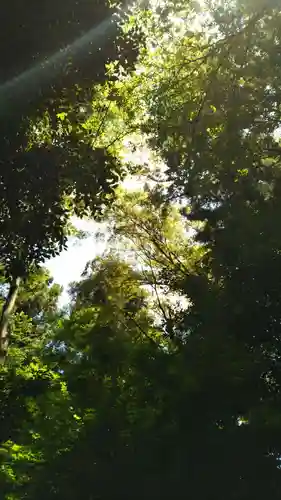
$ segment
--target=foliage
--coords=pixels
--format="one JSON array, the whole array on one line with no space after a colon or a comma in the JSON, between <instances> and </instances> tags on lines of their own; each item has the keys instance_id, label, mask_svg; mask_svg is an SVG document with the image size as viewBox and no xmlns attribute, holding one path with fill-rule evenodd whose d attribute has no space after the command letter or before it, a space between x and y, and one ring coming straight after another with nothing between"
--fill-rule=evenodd
<instances>
[{"instance_id":1,"label":"foliage","mask_svg":"<svg viewBox=\"0 0 281 500\"><path fill-rule=\"evenodd\" d=\"M196 29L194 5L186 2L167 2L155 8L153 2L138 3L119 21L128 37L140 36L140 54L133 70L120 61L108 66L108 80L96 86L83 110L64 103L54 118L49 111L36 122L25 148L14 150L19 162L5 174L18 189L5 194L3 187L1 244L4 256L24 248L23 237L30 245L28 275L22 284L11 323L9 356L0 373L1 423L1 491L5 500L96 499L188 498L230 500L279 498L281 482L280 361L280 142L278 130L280 119L280 7L274 2L254 8L251 2L210 3L209 16L199 19L204 30ZM49 275L30 264L65 239L65 222L73 211L82 216L88 210L107 218L111 238L106 253L88 264L80 281L71 285L71 299L68 314L57 310L58 286L51 285ZM115 186L125 172L124 136L129 141L141 137L158 158L162 176L155 180L155 164L134 170L148 175L142 191L126 191ZM40 157L45 159L39 186L20 169L28 157L36 172ZM5 219L5 208L15 200L26 205L26 219L16 211ZM45 203L31 233L27 222L37 211L36 192ZM64 223L45 220L45 207L52 208L52 215L65 215ZM1 279L2 298L11 267L7 256ZM53 170L55 181L49 194L44 190Z\"/></svg>"},{"instance_id":2,"label":"foliage","mask_svg":"<svg viewBox=\"0 0 281 500\"><path fill-rule=\"evenodd\" d=\"M115 185L122 177L123 171L114 151L110 151L107 145L98 146L92 135L99 141L100 123L92 123L90 132L85 125L85 110L89 110L93 84L103 79L105 62L116 57L122 43L114 27L104 33L100 40L96 39L101 25L106 22L109 27L116 26L113 22L114 12L107 2L93 2L84 1L74 2L70 0L62 7L49 2L38 22L34 23L37 7L33 5L18 8L17 35L13 37L15 2L11 2L5 11L2 48L8 57L2 57L4 81L0 89L0 124L1 146L0 173L1 193L0 215L1 235L1 261L9 276L23 276L31 265L40 263L62 249L66 243L65 231L71 212L81 215L88 210L97 215L111 199ZM99 50L103 44L102 54L94 69L88 58L92 55L91 46L94 42ZM65 48L69 43L78 47L75 37L80 37L83 57L80 52L79 65L71 48ZM36 42L36 46L21 43L21 36L24 32L27 37ZM102 113L96 102L98 120L102 118ZM8 37L11 41L8 51L5 42ZM52 77L51 82L56 78L54 85L50 84L50 72ZM97 25L92 26L93 14ZM47 57L46 65L41 63ZM16 52L11 56L16 46ZM61 35L59 39L57 29Z\"/></svg>"}]
</instances>

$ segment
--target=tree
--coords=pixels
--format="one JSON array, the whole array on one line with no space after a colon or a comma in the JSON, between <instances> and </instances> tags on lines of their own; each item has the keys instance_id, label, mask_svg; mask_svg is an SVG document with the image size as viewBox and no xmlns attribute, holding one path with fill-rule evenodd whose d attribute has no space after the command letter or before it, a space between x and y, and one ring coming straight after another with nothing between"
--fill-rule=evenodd
<instances>
[{"instance_id":1,"label":"tree","mask_svg":"<svg viewBox=\"0 0 281 500\"><path fill-rule=\"evenodd\" d=\"M201 361L200 389L190 419L195 415L200 422L192 455L203 461L205 474L214 492L219 473L233 485L233 498L246 498L250 490L262 498L270 490L273 497L277 495L279 478L278 464L280 453L278 445L280 429L276 419L279 406L279 345L280 341L279 314L279 235L278 231L280 150L276 130L280 121L278 42L280 36L278 7L274 4L253 14L249 9L232 10L230 19L222 9L215 11L214 18L219 24L212 43L206 43L206 37L184 32L176 41L167 37L151 53L149 43L142 53L135 73L120 77L117 89L120 105L132 112L132 130L143 111L140 129L148 135L151 145L167 164L166 176L170 186L167 198L186 203L186 217L198 223L197 242L205 251L199 265L201 279L195 281L189 274L181 285L192 305L186 313L184 323L190 338L185 349L188 361ZM224 466L211 443L234 450L228 467ZM197 455L200 435L204 435L205 444L204 457ZM221 483L221 489L216 492L216 497L230 496L225 483ZM190 479L190 485L204 498L204 485L198 491L198 481ZM211 393L217 403L208 405L207 400ZM260 471L261 483L253 473L254 468ZM194 479L200 475L194 466ZM206 366L206 380L201 379ZM239 459L244 453L245 463ZM207 436L201 431L208 428Z\"/></svg>"},{"instance_id":2,"label":"tree","mask_svg":"<svg viewBox=\"0 0 281 500\"><path fill-rule=\"evenodd\" d=\"M76 422L69 407L68 396L55 364L47 365L44 359L44 354L52 337L54 321L53 315L60 289L57 285L49 286L50 277L46 271L42 270L30 276L25 286L20 287L17 308L10 326L10 342L9 357L6 364L2 366L0 375L1 425L0 439L1 445L1 468L0 481L2 498L24 498L25 492L34 468L41 468L44 461L42 454L41 435L45 429L52 437L57 449L59 437L64 439L58 426L58 415L62 414L66 423L69 416L68 428L70 432ZM6 281L3 273L1 281ZM26 315L29 310L30 316ZM56 322L59 317L58 312Z\"/></svg>"},{"instance_id":3,"label":"tree","mask_svg":"<svg viewBox=\"0 0 281 500\"><path fill-rule=\"evenodd\" d=\"M1 185L0 223L2 256L1 260L11 284L0 322L0 353L3 362L8 344L8 323L16 298L20 280L28 274L29 267L38 264L61 250L66 243L65 228L72 213L81 215L90 210L95 215L110 201L116 185L125 172L110 145L100 146L96 144L102 126L104 110L99 108L96 100L96 113L91 109L92 85L104 77L104 66L110 55L124 57L130 65L128 49L120 56L120 47L128 42L115 34L115 39L109 41L109 52L103 50L94 71L80 56L77 64L77 50L82 47L87 56L92 56L92 36L104 35L105 45L108 45L108 35L106 29L113 26L113 12L106 2L95 6L82 0L81 2L69 2L62 9L52 3L45 8L44 26L33 23L36 7L32 5L31 10L19 8L19 15L22 21L19 33L25 33L37 44L18 51L19 58L4 60L6 82L1 86L0 97L2 117L0 121L1 149L0 171ZM6 25L2 35L5 41L7 32L11 41L11 28L14 22L14 1L5 12ZM47 36L51 43L49 49L41 47L42 29L54 33L54 38ZM93 113L99 120L95 127L87 128L87 120ZM90 29L91 17L90 13L95 11L97 26ZM12 47L18 48L19 37L12 37ZM63 37L56 41L56 29L63 30ZM64 16L67 8L71 14L71 22ZM49 85L51 72L56 80L54 85ZM48 50L57 52L50 58ZM66 78L58 78L58 72L64 74ZM45 66L39 61L47 57ZM54 17L57 23L47 22ZM77 33L80 41L74 39ZM45 87L51 88L51 94ZM81 17L81 24L76 22ZM81 74L83 67L86 73Z\"/></svg>"},{"instance_id":4,"label":"tree","mask_svg":"<svg viewBox=\"0 0 281 500\"><path fill-rule=\"evenodd\" d=\"M142 134L165 165L165 182L136 194L117 189L102 213L108 217L112 236L108 253L88 265L80 282L73 284L69 316L43 314L52 304L52 292L45 305L39 292L46 278L33 276L40 299L35 305L26 290L11 324L11 363L2 367L3 468L3 491L7 498L75 499L83 494L86 499L152 498L182 498L246 500L250 497L279 499L280 493L280 292L280 241L278 221L280 205L280 150L276 127L279 123L279 65L280 11L274 3L253 13L250 3L215 5L207 22L214 30L199 34L183 21L176 29L179 8L191 17L189 4L168 2L165 8L158 10L137 7L124 29L140 29L144 36L136 68L131 72L112 64L108 68L110 81L97 87L92 113L74 125L78 137L120 159L123 134ZM71 113L59 116L65 127L60 136L53 133L53 127L43 127L43 142L60 148L59 136L67 143L69 135L63 131L74 121ZM44 329L43 345L37 340L25 346L21 358L17 340L36 337ZM73 201L80 211L93 202L86 201L82 209L79 196ZM38 311L41 307L43 320L38 322Z\"/></svg>"},{"instance_id":5,"label":"tree","mask_svg":"<svg viewBox=\"0 0 281 500\"><path fill-rule=\"evenodd\" d=\"M139 276L125 264L111 258L92 265L80 284L73 285L73 299L71 316L63 321L54 336L53 355L46 353L46 377L52 376L48 363L60 359L56 368L64 371L57 381L63 380L68 388L63 399L46 383L45 393L43 387L36 396L36 408L31 416L33 432L39 435L32 440L26 436L29 425L16 435L18 449L24 441L31 457L32 452L38 459L31 469L26 457L22 455L22 461L12 462L12 469L16 475L25 478L25 485L20 481L15 490L20 496L25 490L31 498L46 497L51 494L54 498L75 498L79 492L77 480L83 481L85 495L90 495L93 487L96 495L100 494L113 495L115 486L121 494L127 486L121 484L117 474L123 472L115 458L112 465L106 461L113 453L129 461L127 445L130 440L130 421L137 419L135 426L143 425L141 415L137 415L135 405L141 405L143 416L150 416L150 408L145 409L146 394L150 394L151 404L153 400L149 380L145 384L144 390L140 379L139 394L140 402L130 400L130 394L134 379L138 379L137 366L152 364L155 357L162 356L157 340L157 332L146 312L145 291L139 287ZM105 488L104 480L113 473L115 483ZM66 417L69 411L70 426L66 436ZM71 463L79 457L76 470L72 470ZM40 377L41 370L38 365L35 381ZM59 357L63 342L64 360ZM35 367L33 362L32 367L27 364L24 373ZM107 436L107 425L113 428ZM42 420L43 408L47 421ZM89 445L94 438L96 446ZM71 398L67 405L67 394ZM61 436L55 433L60 429ZM50 443L50 431L53 437ZM53 418L57 419L55 426Z\"/></svg>"},{"instance_id":6,"label":"tree","mask_svg":"<svg viewBox=\"0 0 281 500\"><path fill-rule=\"evenodd\" d=\"M11 157L9 148L6 168L2 170L1 211L1 243L2 253L1 258L7 276L11 281L11 292L8 296L6 305L3 309L0 332L2 360L6 350L7 326L8 320L19 284L19 280L27 275L30 267L42 263L47 258L54 255L66 245L66 237L65 228L70 217L74 212L78 215L82 215L88 210L97 216L103 205L109 202L114 194L114 188L124 171L118 159L102 148L93 148L90 141L80 132L84 129L75 128L68 123L71 131L67 133L59 131L54 133L46 126L35 142L20 148Z\"/></svg>"},{"instance_id":7,"label":"tree","mask_svg":"<svg viewBox=\"0 0 281 500\"><path fill-rule=\"evenodd\" d=\"M251 490L260 499L269 490L273 498L278 498L280 475L274 455L268 456L269 444L277 446L278 426L276 407L271 403L272 379L261 376L262 368L268 376L268 365L259 351L249 349L243 341L227 334L216 300L221 299L216 287L205 289L205 280L201 289L205 300L189 286L184 287L200 269L205 252L199 256L195 247L193 260L187 253L188 276L183 274L176 258L167 263L171 243L175 254L182 255L182 248L177 231L173 240L171 216L168 211L171 240L167 239L167 230L160 234L164 260L156 263L159 271L169 269L168 276L173 276L170 289L188 293L190 302L180 317L172 317L179 342L172 336L168 343L165 328L156 327L148 290L144 289L142 269L134 270L129 265L113 254L90 264L81 282L72 286L71 317L59 320L52 334L52 348L38 358L39 367L44 359L44 378L54 377L51 373L63 372L56 381L63 384L67 392L54 394L54 386L44 382L25 382L28 391L38 384L31 428L39 434L31 440L26 435L31 425L22 426L25 413L20 413L16 405L10 413L16 417L16 447L21 454L21 461L15 455L11 465L13 473L22 480L14 484L14 493L20 497L25 493L31 498L77 498L82 484L85 498L127 498L134 493L136 498L160 496L182 498L195 495L205 499L207 493L224 499L227 493L234 498L246 498ZM132 212L137 228L137 217L144 222L134 241L138 259L143 248L137 244L145 238L150 249L156 257L159 253L152 231L150 242L143 211L157 222L157 214L151 215L148 198L142 195L137 198L145 207L136 211L136 195L128 195L123 211ZM31 369L36 381L42 379L41 370L32 363L21 366L18 374L25 374L29 381ZM27 393L19 386L19 407L24 408L22 398ZM158 279L167 286L167 274L159 272ZM116 229L122 220L117 200ZM16 390L20 381L14 377L12 388ZM126 235L124 224L118 231ZM129 219L127 238L131 236ZM165 223L158 219L158 223L165 227ZM15 401L13 392L9 401Z\"/></svg>"}]
</instances>

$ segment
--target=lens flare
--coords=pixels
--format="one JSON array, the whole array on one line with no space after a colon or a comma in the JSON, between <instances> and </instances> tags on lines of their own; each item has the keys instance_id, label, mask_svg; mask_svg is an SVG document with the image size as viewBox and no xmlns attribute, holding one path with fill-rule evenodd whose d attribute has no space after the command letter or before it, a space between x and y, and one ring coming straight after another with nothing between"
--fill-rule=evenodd
<instances>
[{"instance_id":1,"label":"lens flare","mask_svg":"<svg viewBox=\"0 0 281 500\"><path fill-rule=\"evenodd\" d=\"M62 74L69 60L73 63L87 51L90 53L100 50L109 32L113 31L116 25L113 22L113 17L112 15L91 29L66 47L58 51L48 59L23 72L19 75L0 85L0 116L10 114L17 111L19 106L27 102L32 102L33 98L38 94L38 89L49 86L53 83L55 78Z\"/></svg>"}]
</instances>

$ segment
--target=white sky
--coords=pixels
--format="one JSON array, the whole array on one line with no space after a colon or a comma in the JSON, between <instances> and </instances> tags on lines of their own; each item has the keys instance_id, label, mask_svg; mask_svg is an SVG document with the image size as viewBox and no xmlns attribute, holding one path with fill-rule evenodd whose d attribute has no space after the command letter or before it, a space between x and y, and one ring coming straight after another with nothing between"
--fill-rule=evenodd
<instances>
[{"instance_id":1,"label":"white sky","mask_svg":"<svg viewBox=\"0 0 281 500\"><path fill-rule=\"evenodd\" d=\"M64 290L60 298L59 305L62 306L66 305L68 301L68 295L67 291L69 283L79 280L87 262L104 252L106 246L106 242L99 241L96 237L96 233L105 229L106 225L104 224L98 224L91 220L82 220L74 217L72 223L79 229L90 233L89 237L78 241L75 239L70 240L67 250L62 251L60 255L47 261L45 265L49 270L55 282L63 286Z\"/></svg>"}]
</instances>

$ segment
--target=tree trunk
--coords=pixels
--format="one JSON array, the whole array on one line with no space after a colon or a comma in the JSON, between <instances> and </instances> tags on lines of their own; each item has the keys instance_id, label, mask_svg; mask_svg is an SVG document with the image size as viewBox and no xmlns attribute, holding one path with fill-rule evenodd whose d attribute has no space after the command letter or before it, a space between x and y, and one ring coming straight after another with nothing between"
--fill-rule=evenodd
<instances>
[{"instance_id":1,"label":"tree trunk","mask_svg":"<svg viewBox=\"0 0 281 500\"><path fill-rule=\"evenodd\" d=\"M9 339L8 340L9 333L8 329L9 325L9 321L12 314L14 310L19 288L20 283L21 279L18 277L13 279L10 285L10 288L7 297L3 306L0 321L0 364L3 364L5 361L8 347Z\"/></svg>"}]
</instances>

